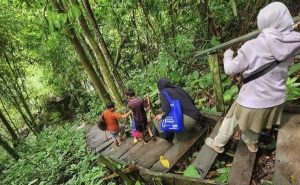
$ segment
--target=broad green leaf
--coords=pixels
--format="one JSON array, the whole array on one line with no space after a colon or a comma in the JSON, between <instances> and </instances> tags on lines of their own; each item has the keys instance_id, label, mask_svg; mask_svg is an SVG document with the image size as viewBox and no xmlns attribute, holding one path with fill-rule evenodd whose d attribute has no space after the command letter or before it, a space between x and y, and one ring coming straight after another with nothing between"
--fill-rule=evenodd
<instances>
[{"instance_id":1,"label":"broad green leaf","mask_svg":"<svg viewBox=\"0 0 300 185\"><path fill-rule=\"evenodd\" d=\"M70 7L68 11L68 15L70 19L74 19L79 17L81 15L81 11L80 8L74 5L70 6Z\"/></svg>"},{"instance_id":2,"label":"broad green leaf","mask_svg":"<svg viewBox=\"0 0 300 185\"><path fill-rule=\"evenodd\" d=\"M192 75L194 79L198 79L199 77L199 72L198 71L194 71L192 74Z\"/></svg>"},{"instance_id":3,"label":"broad green leaf","mask_svg":"<svg viewBox=\"0 0 300 185\"><path fill-rule=\"evenodd\" d=\"M189 165L191 166L188 166L188 168L184 170L184 176L191 177L200 177L200 175L197 170L193 165Z\"/></svg>"},{"instance_id":4,"label":"broad green leaf","mask_svg":"<svg viewBox=\"0 0 300 185\"><path fill-rule=\"evenodd\" d=\"M292 75L300 70L300 63L299 63L292 65L289 69L289 70L288 74L291 75Z\"/></svg>"},{"instance_id":5,"label":"broad green leaf","mask_svg":"<svg viewBox=\"0 0 300 185\"><path fill-rule=\"evenodd\" d=\"M138 180L137 182L136 180L135 185L141 185L141 184Z\"/></svg>"}]
</instances>

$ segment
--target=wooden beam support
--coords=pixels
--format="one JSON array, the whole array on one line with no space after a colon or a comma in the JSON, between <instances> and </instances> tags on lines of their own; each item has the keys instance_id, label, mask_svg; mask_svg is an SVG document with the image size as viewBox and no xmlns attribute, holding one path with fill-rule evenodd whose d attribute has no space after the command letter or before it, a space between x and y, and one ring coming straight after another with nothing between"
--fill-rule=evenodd
<instances>
[{"instance_id":1,"label":"wooden beam support","mask_svg":"<svg viewBox=\"0 0 300 185\"><path fill-rule=\"evenodd\" d=\"M211 54L213 55L209 55L207 60L208 60L209 67L211 72L213 76L213 87L216 100L216 105L217 111L222 112L226 111L225 110L225 108L223 96L222 84L221 79L219 65L218 58L217 54Z\"/></svg>"},{"instance_id":2,"label":"wooden beam support","mask_svg":"<svg viewBox=\"0 0 300 185\"><path fill-rule=\"evenodd\" d=\"M217 184L212 181L196 178L191 177L187 177L180 175L168 173L155 172L147 169L146 168L138 167L139 169L139 173L143 179L147 182L153 182L154 180L154 184L158 178L160 182L156 184L173 185L212 185Z\"/></svg>"}]
</instances>

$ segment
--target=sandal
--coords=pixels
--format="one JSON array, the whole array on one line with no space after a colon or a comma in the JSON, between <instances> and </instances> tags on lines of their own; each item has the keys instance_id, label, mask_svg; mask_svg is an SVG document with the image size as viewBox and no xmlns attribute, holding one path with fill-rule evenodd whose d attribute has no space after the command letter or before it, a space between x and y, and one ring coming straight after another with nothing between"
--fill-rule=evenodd
<instances>
[{"instance_id":1,"label":"sandal","mask_svg":"<svg viewBox=\"0 0 300 185\"><path fill-rule=\"evenodd\" d=\"M247 147L250 152L255 153L258 151L258 147L257 144L249 144L245 143Z\"/></svg>"},{"instance_id":2,"label":"sandal","mask_svg":"<svg viewBox=\"0 0 300 185\"><path fill-rule=\"evenodd\" d=\"M214 144L214 140L211 138L206 138L205 143L208 147L212 149L216 152L219 153L223 153L224 151L224 147L219 147Z\"/></svg>"}]
</instances>

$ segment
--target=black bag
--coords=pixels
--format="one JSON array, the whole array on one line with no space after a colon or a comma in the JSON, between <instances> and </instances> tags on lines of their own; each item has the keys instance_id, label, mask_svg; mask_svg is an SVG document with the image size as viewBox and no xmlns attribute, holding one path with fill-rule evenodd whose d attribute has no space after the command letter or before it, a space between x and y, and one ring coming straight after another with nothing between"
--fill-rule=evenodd
<instances>
[{"instance_id":1,"label":"black bag","mask_svg":"<svg viewBox=\"0 0 300 185\"><path fill-rule=\"evenodd\" d=\"M97 124L100 130L105 131L107 127L103 114L102 113L99 119L98 118Z\"/></svg>"},{"instance_id":2,"label":"black bag","mask_svg":"<svg viewBox=\"0 0 300 185\"><path fill-rule=\"evenodd\" d=\"M278 65L279 65L281 61L279 61L275 60L275 61L266 66L263 67L257 71L250 75L246 78L243 80L243 84L245 84L262 76L267 73L273 69Z\"/></svg>"}]
</instances>

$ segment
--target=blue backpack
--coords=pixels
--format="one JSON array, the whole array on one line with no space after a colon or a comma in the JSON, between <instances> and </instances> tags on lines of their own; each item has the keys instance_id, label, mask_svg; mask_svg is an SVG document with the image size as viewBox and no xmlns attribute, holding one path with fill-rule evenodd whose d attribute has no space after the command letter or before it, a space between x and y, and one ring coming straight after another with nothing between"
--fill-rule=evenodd
<instances>
[{"instance_id":1,"label":"blue backpack","mask_svg":"<svg viewBox=\"0 0 300 185\"><path fill-rule=\"evenodd\" d=\"M180 100L174 100L169 96L167 92L163 90L162 92L165 96L170 106L170 109L168 113L165 113L168 115L162 120L161 125L161 130L165 131L166 132L180 132L184 131L183 116Z\"/></svg>"}]
</instances>

